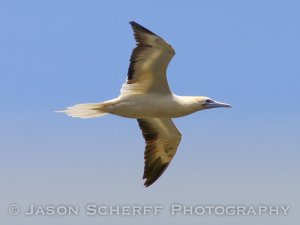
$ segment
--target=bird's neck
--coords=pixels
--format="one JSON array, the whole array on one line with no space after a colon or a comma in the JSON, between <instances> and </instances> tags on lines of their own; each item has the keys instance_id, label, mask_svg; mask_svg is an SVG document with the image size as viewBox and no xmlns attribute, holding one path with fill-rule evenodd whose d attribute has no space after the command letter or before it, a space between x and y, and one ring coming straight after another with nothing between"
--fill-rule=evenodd
<instances>
[{"instance_id":1,"label":"bird's neck","mask_svg":"<svg viewBox=\"0 0 300 225\"><path fill-rule=\"evenodd\" d=\"M204 109L200 103L199 105L199 97L197 96L175 96L177 102L181 105L187 109L191 110L191 113L194 112Z\"/></svg>"}]
</instances>

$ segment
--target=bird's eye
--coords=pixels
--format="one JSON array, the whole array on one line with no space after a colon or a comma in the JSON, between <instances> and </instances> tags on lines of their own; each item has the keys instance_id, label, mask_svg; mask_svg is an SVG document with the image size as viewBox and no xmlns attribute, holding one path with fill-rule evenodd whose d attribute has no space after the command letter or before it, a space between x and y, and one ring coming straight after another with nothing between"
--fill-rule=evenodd
<instances>
[{"instance_id":1,"label":"bird's eye","mask_svg":"<svg viewBox=\"0 0 300 225\"><path fill-rule=\"evenodd\" d=\"M208 100L207 98L206 103L213 103L213 100L209 99Z\"/></svg>"}]
</instances>

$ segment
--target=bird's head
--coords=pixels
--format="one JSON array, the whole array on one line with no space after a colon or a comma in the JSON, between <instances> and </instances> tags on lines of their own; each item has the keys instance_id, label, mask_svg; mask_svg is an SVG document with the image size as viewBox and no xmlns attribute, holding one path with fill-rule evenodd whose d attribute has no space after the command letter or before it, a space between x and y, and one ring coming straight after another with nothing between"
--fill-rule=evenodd
<instances>
[{"instance_id":1,"label":"bird's head","mask_svg":"<svg viewBox=\"0 0 300 225\"><path fill-rule=\"evenodd\" d=\"M207 109L215 108L220 107L230 108L231 106L230 104L219 102L212 99L208 97L200 96L198 97L197 98L197 103L200 108L200 110Z\"/></svg>"}]
</instances>

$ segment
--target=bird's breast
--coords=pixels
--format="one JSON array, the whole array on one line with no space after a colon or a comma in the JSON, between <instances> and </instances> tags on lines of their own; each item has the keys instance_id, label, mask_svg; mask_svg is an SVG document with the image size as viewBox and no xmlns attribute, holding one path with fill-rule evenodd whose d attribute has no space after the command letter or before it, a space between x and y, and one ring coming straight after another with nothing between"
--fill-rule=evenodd
<instances>
[{"instance_id":1,"label":"bird's breast","mask_svg":"<svg viewBox=\"0 0 300 225\"><path fill-rule=\"evenodd\" d=\"M126 98L121 98L119 102L107 108L107 112L117 115L130 118L145 118L149 117L162 118L174 118L184 116L193 112L190 109L181 104L175 99L170 95L163 96L155 95L134 95L132 96L126 96Z\"/></svg>"}]
</instances>

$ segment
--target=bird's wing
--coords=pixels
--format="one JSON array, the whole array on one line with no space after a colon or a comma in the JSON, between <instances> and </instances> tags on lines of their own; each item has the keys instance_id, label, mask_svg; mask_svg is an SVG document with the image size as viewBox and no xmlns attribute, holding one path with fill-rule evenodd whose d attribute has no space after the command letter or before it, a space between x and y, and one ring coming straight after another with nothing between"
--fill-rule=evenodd
<instances>
[{"instance_id":1,"label":"bird's wing","mask_svg":"<svg viewBox=\"0 0 300 225\"><path fill-rule=\"evenodd\" d=\"M128 70L128 74L127 81L122 87L121 91L121 95L140 93L153 93L168 94L170 93L170 89L167 81L166 72L168 65L175 53L174 49L166 42L163 39L144 27L132 21L130 23L132 27L137 46L133 49L132 54L130 60L130 65Z\"/></svg>"},{"instance_id":2,"label":"bird's wing","mask_svg":"<svg viewBox=\"0 0 300 225\"><path fill-rule=\"evenodd\" d=\"M144 156L145 162L143 179L145 179L144 185L147 187L154 183L163 173L168 166L170 162L174 156L181 139L181 134L178 130L170 118L144 118L142 119L137 119L146 143L145 151Z\"/></svg>"}]
</instances>

